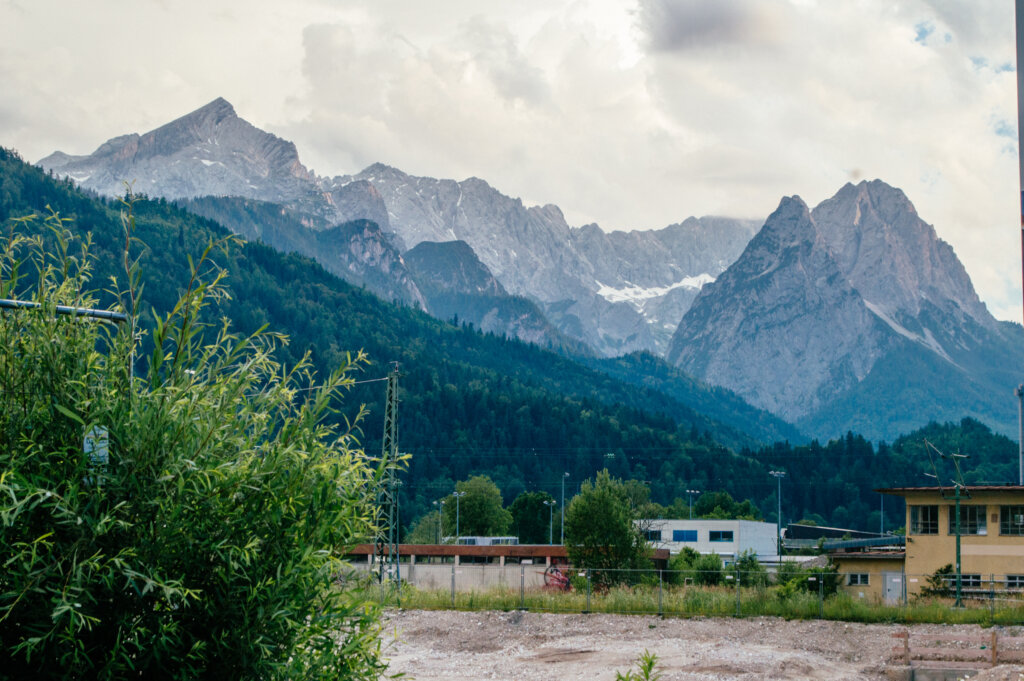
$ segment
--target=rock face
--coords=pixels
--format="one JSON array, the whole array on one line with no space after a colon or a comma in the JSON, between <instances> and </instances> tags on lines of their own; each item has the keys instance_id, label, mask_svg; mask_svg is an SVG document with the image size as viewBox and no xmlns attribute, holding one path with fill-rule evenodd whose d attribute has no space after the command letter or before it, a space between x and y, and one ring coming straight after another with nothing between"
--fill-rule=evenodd
<instances>
[{"instance_id":1,"label":"rock face","mask_svg":"<svg viewBox=\"0 0 1024 681\"><path fill-rule=\"evenodd\" d=\"M847 390L864 377L885 347L886 331L844 275L811 218L807 205L798 197L784 198L738 261L704 291L689 310L673 339L668 360L715 384L731 387L751 402L792 421L821 407L835 391Z\"/></svg>"},{"instance_id":2,"label":"rock face","mask_svg":"<svg viewBox=\"0 0 1024 681\"><path fill-rule=\"evenodd\" d=\"M471 324L483 332L516 337L537 344L566 350L578 355L588 353L586 346L569 338L556 329L533 302L520 296L510 296L467 244L461 241L439 242L424 241L406 253L404 259L411 271L419 288L426 297L428 310L437 317Z\"/></svg>"},{"instance_id":3,"label":"rock face","mask_svg":"<svg viewBox=\"0 0 1024 681\"><path fill-rule=\"evenodd\" d=\"M106 195L123 195L125 181L134 181L134 191L174 199L209 195L236 196L276 202L293 201L308 191L312 177L300 162L295 145L258 129L237 116L232 106L225 99L219 98L200 109L143 135L129 134L109 140L89 156L71 156L58 152L41 160L39 166L73 178L79 185Z\"/></svg>"},{"instance_id":4,"label":"rock face","mask_svg":"<svg viewBox=\"0 0 1024 681\"><path fill-rule=\"evenodd\" d=\"M703 284L716 278L739 254L756 229L757 222L719 218L690 219L659 231L605 233L595 225L570 228L558 206L524 206L521 200L505 196L479 178L456 181L412 176L382 164L374 164L355 175L320 178L301 165L294 145L258 129L238 117L229 102L219 99L152 132L115 137L89 156L70 156L59 151L41 160L40 165L105 195L121 195L124 179L135 180L135 190L154 196L197 202L200 197L234 197L278 204L307 228L322 230L338 224L364 220L376 223L401 253L427 242L464 241L510 296L520 296L533 302L562 332L606 356L643 349L663 353L679 320ZM389 286L376 285L372 290L383 295L401 293L400 299L412 302L417 298L402 281ZM259 226L238 223L231 214L219 211L226 226L240 233L259 231ZM349 242L349 251L370 255L375 247L360 248ZM366 270L359 284L383 278L370 276ZM325 264L333 271L344 272L348 268ZM290 239L279 230L276 236L283 243Z\"/></svg>"},{"instance_id":5,"label":"rock face","mask_svg":"<svg viewBox=\"0 0 1024 681\"><path fill-rule=\"evenodd\" d=\"M960 419L965 413L991 419L997 400L978 396L998 394L999 377L988 370L996 358L1023 354L1012 349L1015 332L1000 325L979 300L956 254L919 216L901 191L876 180L846 187L811 211L798 197L784 199L740 257L715 282L705 287L687 312L672 340L668 360L699 378L734 390L754 404L808 428L805 432L835 435L837 404L849 411L875 415L857 422L861 433L892 436L884 424L900 422L899 410ZM913 394L915 403L900 403L895 394Z\"/></svg>"},{"instance_id":6,"label":"rock face","mask_svg":"<svg viewBox=\"0 0 1024 681\"><path fill-rule=\"evenodd\" d=\"M405 249L421 243L460 240L468 244L509 293L537 301L548 317L564 332L583 341L605 356L640 350L664 352L676 326L702 285L715 278L737 257L756 229L756 221L723 218L692 218L661 230L605 233L596 224L574 229L568 225L560 209L554 205L526 207L521 200L506 196L476 177L461 182L411 176L383 164L376 164L353 176L338 177L328 182L333 188L361 181L370 183L380 191L389 212L390 228Z\"/></svg>"}]
</instances>

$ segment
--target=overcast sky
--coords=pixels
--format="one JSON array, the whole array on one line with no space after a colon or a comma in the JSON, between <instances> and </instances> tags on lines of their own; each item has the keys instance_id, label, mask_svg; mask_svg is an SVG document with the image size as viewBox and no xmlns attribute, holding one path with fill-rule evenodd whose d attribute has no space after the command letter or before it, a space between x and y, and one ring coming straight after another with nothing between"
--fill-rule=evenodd
<instances>
[{"instance_id":1,"label":"overcast sky","mask_svg":"<svg viewBox=\"0 0 1024 681\"><path fill-rule=\"evenodd\" d=\"M798 194L813 206L850 181L879 178L904 190L925 220L953 245L990 310L999 318L1021 321L1021 310L1013 2L1002 0L346 0L0 0L0 143L33 162L55 150L84 155L119 133L145 132L223 95L250 123L296 142L303 163L321 175L353 173L378 160L416 175L462 179L474 175L529 204L557 203L573 226L595 221L606 229L655 229L696 214L765 218L785 195Z\"/></svg>"}]
</instances>

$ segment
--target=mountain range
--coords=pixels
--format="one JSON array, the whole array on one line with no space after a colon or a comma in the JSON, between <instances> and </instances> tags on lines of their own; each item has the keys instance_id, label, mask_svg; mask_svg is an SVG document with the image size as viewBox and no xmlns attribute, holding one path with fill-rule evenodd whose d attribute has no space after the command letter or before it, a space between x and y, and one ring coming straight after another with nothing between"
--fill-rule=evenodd
<instances>
[{"instance_id":1,"label":"mountain range","mask_svg":"<svg viewBox=\"0 0 1024 681\"><path fill-rule=\"evenodd\" d=\"M891 438L933 421L974 417L1006 433L1015 431L1015 405L1009 400L1023 356L1021 327L994 320L978 297L962 264L901 191L878 180L847 186L812 210L798 197L787 197L765 222L718 217L688 218L657 231L606 232L596 225L569 226L557 205L527 206L475 177L460 181L413 176L378 162L353 175L321 178L301 164L295 146L242 120L227 101L220 99L149 133L118 136L84 157L56 152L38 162L43 168L108 197L124 193L124 180L133 180L136 191L169 199L248 238L314 258L329 271L386 299L423 309L440 318L552 348L639 385L663 381L669 372L662 366L652 373L640 352L663 357L683 375L734 391L752 404L784 418L812 436L833 437L851 429L872 438Z\"/></svg>"},{"instance_id":2,"label":"mountain range","mask_svg":"<svg viewBox=\"0 0 1024 681\"><path fill-rule=\"evenodd\" d=\"M465 241L506 292L496 298L519 296L530 300L559 333L606 357L644 349L662 354L684 312L703 284L714 279L737 257L756 229L759 221L724 218L690 218L660 230L606 233L595 225L571 228L556 205L528 207L477 178L455 181L412 176L379 163L350 176L320 177L301 164L295 145L244 122L225 99L220 99L148 133L124 135L105 142L94 153L78 157L55 151L38 164L104 196L121 196L129 180L137 193L184 202L191 210L217 220L235 232L314 257L331 270L387 298L430 306L405 272L403 255L423 242ZM364 250L372 259L360 262L354 244L324 250L322 242L292 227L270 236L250 212L216 205L227 199L267 202L279 207L296 224L315 232L360 219L377 224L381 234L367 234L373 243ZM479 325L490 319L492 330L534 341L543 322L537 317L520 324L523 301L510 301L511 310L497 310L475 301L458 315ZM366 276L369 268L388 268L387 284ZM556 334L543 339L559 345L565 341ZM500 328L497 319L514 320L507 328ZM380 235L385 235L392 248L382 243Z\"/></svg>"}]
</instances>

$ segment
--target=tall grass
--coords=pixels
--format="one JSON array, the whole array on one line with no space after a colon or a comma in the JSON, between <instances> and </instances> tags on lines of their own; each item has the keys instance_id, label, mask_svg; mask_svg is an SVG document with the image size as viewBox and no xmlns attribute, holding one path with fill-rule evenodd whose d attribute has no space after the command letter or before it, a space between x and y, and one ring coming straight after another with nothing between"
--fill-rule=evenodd
<instances>
[{"instance_id":1,"label":"tall grass","mask_svg":"<svg viewBox=\"0 0 1024 681\"><path fill-rule=\"evenodd\" d=\"M487 590L456 592L453 599L450 589L421 589L405 584L399 593L393 590L378 593L383 604L412 609L496 610L500 611L521 610L551 613L591 613L661 615L668 617L736 617L772 616L790 619L823 619L868 623L922 623L1000 625L1024 624L1024 600L968 601L968 607L954 608L952 599L916 598L905 604L892 605L854 597L844 591L825 598L808 591L787 592L776 586L739 587L729 586L707 587L641 584L633 586L619 586L587 594L586 590L560 591L545 589L494 588Z\"/></svg>"}]
</instances>

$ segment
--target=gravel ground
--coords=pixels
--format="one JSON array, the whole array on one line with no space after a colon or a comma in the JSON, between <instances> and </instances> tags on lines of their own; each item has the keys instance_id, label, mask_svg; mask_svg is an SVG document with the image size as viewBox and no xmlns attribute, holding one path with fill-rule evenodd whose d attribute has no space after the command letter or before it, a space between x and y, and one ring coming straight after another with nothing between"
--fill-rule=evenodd
<instances>
[{"instance_id":1,"label":"gravel ground","mask_svg":"<svg viewBox=\"0 0 1024 681\"><path fill-rule=\"evenodd\" d=\"M852 681L889 679L886 670L892 663L890 650L898 643L890 635L907 628L901 625L871 625L823 621L789 621L773 618L727 619L702 618L675 619L641 616L396 610L386 613L385 640L391 673L402 672L415 681L451 681L493 679L544 681L614 681L617 673L632 669L644 649L656 654L663 681L708 681L813 680ZM972 681L1019 681L1024 668L1004 666L972 676ZM982 630L974 625L914 625L914 630L975 635Z\"/></svg>"}]
</instances>

